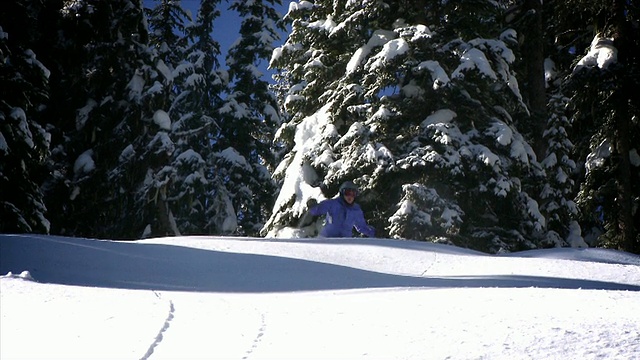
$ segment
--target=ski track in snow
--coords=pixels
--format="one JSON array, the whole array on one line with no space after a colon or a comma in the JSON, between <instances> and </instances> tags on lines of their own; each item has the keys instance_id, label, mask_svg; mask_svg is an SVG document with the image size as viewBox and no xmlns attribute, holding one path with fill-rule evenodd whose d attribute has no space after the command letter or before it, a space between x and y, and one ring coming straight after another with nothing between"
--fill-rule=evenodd
<instances>
[{"instance_id":1,"label":"ski track in snow","mask_svg":"<svg viewBox=\"0 0 640 360\"><path fill-rule=\"evenodd\" d=\"M146 360L150 358L154 351L157 346L161 343L163 339L163 335L168 329L172 320L173 320L175 313L175 308L173 302L168 299L169 309L168 315L162 327L158 333L154 341L149 348L145 354L140 360ZM153 292L158 299L163 299L160 293L153 291Z\"/></svg>"},{"instance_id":2,"label":"ski track in snow","mask_svg":"<svg viewBox=\"0 0 640 360\"><path fill-rule=\"evenodd\" d=\"M438 258L436 253L434 253L432 254L433 258L429 264L426 268L420 275L420 277L426 277L427 274L432 267L438 262Z\"/></svg>"},{"instance_id":3,"label":"ski track in snow","mask_svg":"<svg viewBox=\"0 0 640 360\"><path fill-rule=\"evenodd\" d=\"M258 347L266 331L267 326L266 324L265 317L264 313L261 313L261 325L256 336L253 341L251 348L247 351L245 355L242 359L244 360L248 359L251 355Z\"/></svg>"}]
</instances>

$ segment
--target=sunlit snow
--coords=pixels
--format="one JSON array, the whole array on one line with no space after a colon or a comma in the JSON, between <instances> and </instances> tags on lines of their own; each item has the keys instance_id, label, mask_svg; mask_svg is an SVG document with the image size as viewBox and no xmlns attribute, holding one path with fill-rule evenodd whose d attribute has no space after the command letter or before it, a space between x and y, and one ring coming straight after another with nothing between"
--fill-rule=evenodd
<instances>
[{"instance_id":1,"label":"sunlit snow","mask_svg":"<svg viewBox=\"0 0 640 360\"><path fill-rule=\"evenodd\" d=\"M617 49L613 44L613 39L600 37L598 34L593 40L589 52L577 64L574 70L575 72L584 67L597 67L603 69L607 69L612 64L617 62Z\"/></svg>"},{"instance_id":2,"label":"sunlit snow","mask_svg":"<svg viewBox=\"0 0 640 360\"><path fill-rule=\"evenodd\" d=\"M374 48L383 46L392 40L396 38L397 34L393 31L385 30L376 30L366 44L357 50L347 64L346 73L354 72L363 62ZM381 51L377 56L384 58L393 58L394 56L393 50L399 46L393 46ZM404 51L408 50L405 45L401 47Z\"/></svg>"},{"instance_id":3,"label":"sunlit snow","mask_svg":"<svg viewBox=\"0 0 640 360\"><path fill-rule=\"evenodd\" d=\"M0 235L0 344L0 359L418 359L634 359L640 357L640 257L623 252L598 249L551 249L501 255L488 255L451 246L404 240L351 238L341 239L288 239L201 237L160 238L135 241L115 241L31 235Z\"/></svg>"}]
</instances>

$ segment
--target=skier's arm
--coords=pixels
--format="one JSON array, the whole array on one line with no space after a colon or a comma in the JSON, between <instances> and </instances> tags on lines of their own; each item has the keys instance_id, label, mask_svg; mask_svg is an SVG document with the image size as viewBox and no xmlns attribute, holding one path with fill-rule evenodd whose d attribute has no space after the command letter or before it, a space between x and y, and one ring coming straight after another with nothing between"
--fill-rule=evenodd
<instances>
[{"instance_id":1,"label":"skier's arm","mask_svg":"<svg viewBox=\"0 0 640 360\"><path fill-rule=\"evenodd\" d=\"M355 227L358 232L369 237L374 237L375 235L375 230L372 226L368 225L366 221L362 212L361 210L358 217L358 218L355 224Z\"/></svg>"},{"instance_id":2,"label":"skier's arm","mask_svg":"<svg viewBox=\"0 0 640 360\"><path fill-rule=\"evenodd\" d=\"M309 213L314 216L317 216L325 214L329 210L330 204L330 199L327 199L322 201L316 205L312 206L314 202L317 202L313 199L307 202L307 204L309 208Z\"/></svg>"}]
</instances>

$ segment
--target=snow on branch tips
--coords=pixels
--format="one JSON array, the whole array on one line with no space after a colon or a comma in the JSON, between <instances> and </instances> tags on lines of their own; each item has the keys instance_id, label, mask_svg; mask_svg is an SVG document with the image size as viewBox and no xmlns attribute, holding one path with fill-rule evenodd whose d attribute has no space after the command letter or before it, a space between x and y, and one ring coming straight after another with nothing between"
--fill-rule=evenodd
<instances>
[{"instance_id":1,"label":"snow on branch tips","mask_svg":"<svg viewBox=\"0 0 640 360\"><path fill-rule=\"evenodd\" d=\"M393 31L383 30L376 30L371 37L368 42L357 50L352 57L348 63L346 70L347 74L354 72L364 61L370 53L372 49L376 47L383 46L392 40L396 38L397 34Z\"/></svg>"},{"instance_id":2,"label":"snow on branch tips","mask_svg":"<svg viewBox=\"0 0 640 360\"><path fill-rule=\"evenodd\" d=\"M1 132L0 133L0 151L5 154L9 153L9 147L7 143L5 138Z\"/></svg>"},{"instance_id":3,"label":"snow on branch tips","mask_svg":"<svg viewBox=\"0 0 640 360\"><path fill-rule=\"evenodd\" d=\"M27 117L25 112L21 107L16 107L11 110L10 117L18 121L17 131L21 136L22 140L26 143L28 147L33 148L36 146L33 140L33 136L30 129L29 130L29 125L27 121Z\"/></svg>"},{"instance_id":4,"label":"snow on branch tips","mask_svg":"<svg viewBox=\"0 0 640 360\"><path fill-rule=\"evenodd\" d=\"M154 114L153 119L154 123L159 126L162 130L165 130L170 131L171 129L171 121L169 116L165 111L161 110L157 110Z\"/></svg>"},{"instance_id":5,"label":"snow on branch tips","mask_svg":"<svg viewBox=\"0 0 640 360\"><path fill-rule=\"evenodd\" d=\"M129 97L128 95L129 100L132 100L136 101L140 99L145 83L143 76L142 70L136 70L134 75L131 79L127 86L129 90Z\"/></svg>"},{"instance_id":6,"label":"snow on branch tips","mask_svg":"<svg viewBox=\"0 0 640 360\"><path fill-rule=\"evenodd\" d=\"M295 140L295 145L292 151L293 158L286 159L280 164L279 168L287 162L287 166L282 186L274 207L276 209L281 208L293 198L295 202L292 208L293 214L300 214L306 210L306 201L310 198L323 199L321 189L310 186L317 181L317 175L315 171L305 159L305 157L315 146L316 142L320 142L323 138L335 136L337 132L334 125L330 123L330 109L332 104L331 103L324 106L314 114L303 119L301 123L296 127ZM331 154L325 154L326 158Z\"/></svg>"},{"instance_id":7,"label":"snow on branch tips","mask_svg":"<svg viewBox=\"0 0 640 360\"><path fill-rule=\"evenodd\" d=\"M601 69L607 69L612 64L617 63L617 48L614 47L613 43L613 39L600 37L600 35L596 35L591 44L590 51L578 63L574 69L574 73L586 67L590 68L597 67Z\"/></svg>"},{"instance_id":8,"label":"snow on branch tips","mask_svg":"<svg viewBox=\"0 0 640 360\"><path fill-rule=\"evenodd\" d=\"M498 78L491 66L489 61L481 50L474 48L469 48L460 56L460 65L452 72L452 78L457 78L464 79L464 72L476 69L483 75L495 80Z\"/></svg>"},{"instance_id":9,"label":"snow on branch tips","mask_svg":"<svg viewBox=\"0 0 640 360\"><path fill-rule=\"evenodd\" d=\"M95 169L95 163L92 157L94 153L92 149L89 149L81 154L74 163L74 172L76 176L80 176L90 172Z\"/></svg>"},{"instance_id":10,"label":"snow on branch tips","mask_svg":"<svg viewBox=\"0 0 640 360\"><path fill-rule=\"evenodd\" d=\"M388 42L383 46L382 50L375 55L371 60L370 69L374 70L383 66L388 63L396 57L403 54L407 53L409 50L409 46L407 42L403 39L395 39Z\"/></svg>"},{"instance_id":11,"label":"snow on branch tips","mask_svg":"<svg viewBox=\"0 0 640 360\"><path fill-rule=\"evenodd\" d=\"M247 171L252 171L251 165L247 162L246 158L242 155L235 149L232 147L228 147L216 155L216 156L235 167L240 168Z\"/></svg>"},{"instance_id":12,"label":"snow on branch tips","mask_svg":"<svg viewBox=\"0 0 640 360\"><path fill-rule=\"evenodd\" d=\"M446 86L450 81L449 77L446 72L441 66L438 61L429 60L422 62L413 68L413 72L419 73L425 70L430 71L433 82L432 90L436 90L441 87Z\"/></svg>"}]
</instances>

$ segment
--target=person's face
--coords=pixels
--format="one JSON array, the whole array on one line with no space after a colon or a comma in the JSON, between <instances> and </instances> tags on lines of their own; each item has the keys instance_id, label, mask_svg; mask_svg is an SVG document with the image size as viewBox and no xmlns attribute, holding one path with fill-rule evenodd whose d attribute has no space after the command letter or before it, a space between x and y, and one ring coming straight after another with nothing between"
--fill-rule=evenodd
<instances>
[{"instance_id":1,"label":"person's face","mask_svg":"<svg viewBox=\"0 0 640 360\"><path fill-rule=\"evenodd\" d=\"M352 204L355 200L355 196L356 198L357 191L353 189L346 189L344 192L344 198L347 203Z\"/></svg>"}]
</instances>

